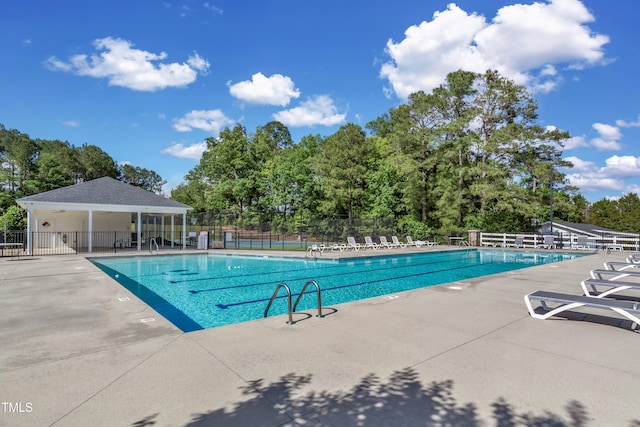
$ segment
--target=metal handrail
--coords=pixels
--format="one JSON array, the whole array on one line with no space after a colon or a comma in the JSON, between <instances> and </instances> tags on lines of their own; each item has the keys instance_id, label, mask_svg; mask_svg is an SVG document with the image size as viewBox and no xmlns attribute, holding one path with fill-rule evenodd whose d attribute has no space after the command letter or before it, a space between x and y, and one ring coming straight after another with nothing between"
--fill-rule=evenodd
<instances>
[{"instance_id":1,"label":"metal handrail","mask_svg":"<svg viewBox=\"0 0 640 427\"><path fill-rule=\"evenodd\" d=\"M266 308L264 312L264 316L266 319L268 312L280 289L284 287L287 292L288 304L288 316L289 320L286 324L293 324L292 313L293 313L292 306L292 298L290 289L286 283L278 284Z\"/></svg>"},{"instance_id":2,"label":"metal handrail","mask_svg":"<svg viewBox=\"0 0 640 427\"><path fill-rule=\"evenodd\" d=\"M156 242L155 238L150 238L149 243L149 250L152 254L152 243L155 243L157 253L158 251L159 253L159 247L157 241Z\"/></svg>"},{"instance_id":3,"label":"metal handrail","mask_svg":"<svg viewBox=\"0 0 640 427\"><path fill-rule=\"evenodd\" d=\"M296 308L302 297L309 285L313 284L315 287L317 292L318 308L318 313L316 317L323 317L322 313L322 309L321 294L320 288L317 282L313 280L308 280L305 284L297 298L293 306L293 312L295 312Z\"/></svg>"}]
</instances>

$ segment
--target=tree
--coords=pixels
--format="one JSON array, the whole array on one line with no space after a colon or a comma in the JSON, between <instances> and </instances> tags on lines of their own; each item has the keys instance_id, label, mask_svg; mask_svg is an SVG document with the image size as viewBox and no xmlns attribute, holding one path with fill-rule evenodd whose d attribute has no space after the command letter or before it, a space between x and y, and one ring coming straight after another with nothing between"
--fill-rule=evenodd
<instances>
[{"instance_id":1,"label":"tree","mask_svg":"<svg viewBox=\"0 0 640 427\"><path fill-rule=\"evenodd\" d=\"M143 168L126 164L120 166L120 175L122 181L130 184L158 194L162 194L162 186L166 184L166 180L163 180L160 175L153 171Z\"/></svg>"},{"instance_id":2,"label":"tree","mask_svg":"<svg viewBox=\"0 0 640 427\"><path fill-rule=\"evenodd\" d=\"M251 205L254 192L254 170L252 156L250 152L248 136L244 127L237 124L233 129L226 129L221 132L218 138L207 138L207 149L203 154L200 162L203 176L208 184L206 194L207 205L215 210L232 210L241 219Z\"/></svg>"},{"instance_id":3,"label":"tree","mask_svg":"<svg viewBox=\"0 0 640 427\"><path fill-rule=\"evenodd\" d=\"M272 218L277 208L275 199L277 195L274 191L275 180L274 170L277 160L281 154L291 147L293 143L288 128L280 122L272 121L263 126L258 127L255 134L249 141L249 148L252 158L252 165L251 178L253 182L251 199L254 210L260 222L265 222Z\"/></svg>"},{"instance_id":4,"label":"tree","mask_svg":"<svg viewBox=\"0 0 640 427\"><path fill-rule=\"evenodd\" d=\"M0 218L0 226L3 230L10 231L19 231L26 230L26 218L25 213L18 205L14 205L9 207L5 210ZM4 240L6 242L6 235Z\"/></svg>"},{"instance_id":5,"label":"tree","mask_svg":"<svg viewBox=\"0 0 640 427\"><path fill-rule=\"evenodd\" d=\"M76 179L83 181L87 181L104 177L110 177L115 179L119 179L119 170L117 164L108 154L98 147L94 145L89 145L85 143L80 147L74 148L76 158L78 162L78 167Z\"/></svg>"},{"instance_id":6,"label":"tree","mask_svg":"<svg viewBox=\"0 0 640 427\"><path fill-rule=\"evenodd\" d=\"M73 158L74 150L68 142L40 140L38 143L40 148L38 157L35 162L36 171L31 181L30 186L37 193L51 190L67 186L74 183L75 173L78 169L78 162Z\"/></svg>"},{"instance_id":7,"label":"tree","mask_svg":"<svg viewBox=\"0 0 640 427\"><path fill-rule=\"evenodd\" d=\"M272 202L276 212L282 213L283 222L287 222L288 217L293 219L294 225L300 225L299 220L313 209L318 198L314 185L314 178L311 166L310 159L318 153L322 138L318 135L310 135L302 138L299 144L292 145L281 150L279 155L275 157L273 165L270 169L270 175L268 179L270 186Z\"/></svg>"},{"instance_id":8,"label":"tree","mask_svg":"<svg viewBox=\"0 0 640 427\"><path fill-rule=\"evenodd\" d=\"M197 212L207 211L208 207L206 202L207 182L204 176L201 165L198 165L186 174L185 178L185 182L174 188L171 192L171 199L172 199L190 206Z\"/></svg>"},{"instance_id":9,"label":"tree","mask_svg":"<svg viewBox=\"0 0 640 427\"><path fill-rule=\"evenodd\" d=\"M362 202L365 188L364 178L367 171L367 165L373 152L373 144L365 138L365 133L360 126L351 123L342 126L338 131L324 140L320 151L313 159L313 171L318 177L318 183L323 196L320 208L324 213L346 213L350 226Z\"/></svg>"},{"instance_id":10,"label":"tree","mask_svg":"<svg viewBox=\"0 0 640 427\"><path fill-rule=\"evenodd\" d=\"M31 176L35 171L35 163L38 153L38 144L27 135L15 130L7 130L0 124L0 184L5 191L9 192L14 199L24 196L31 195L34 191L28 187L27 183Z\"/></svg>"},{"instance_id":11,"label":"tree","mask_svg":"<svg viewBox=\"0 0 640 427\"><path fill-rule=\"evenodd\" d=\"M434 209L434 199L430 197L437 163L436 151L440 127L443 121L436 104L438 100L432 95L428 95L421 91L410 95L409 104L402 105L390 111L391 126L393 130L389 137L392 150L391 158L404 182L403 195L403 203L409 213L415 213L422 222L428 221L428 214Z\"/></svg>"},{"instance_id":12,"label":"tree","mask_svg":"<svg viewBox=\"0 0 640 427\"><path fill-rule=\"evenodd\" d=\"M364 196L365 211L364 216L376 218L399 217L407 213L402 201L404 178L396 167L394 163L392 154L393 150L387 138L376 136L369 138L375 148L369 162L366 164L367 169L365 177L366 187L366 192Z\"/></svg>"},{"instance_id":13,"label":"tree","mask_svg":"<svg viewBox=\"0 0 640 427\"><path fill-rule=\"evenodd\" d=\"M640 232L640 199L636 193L630 193L617 200L603 199L594 203L591 207L589 215L587 219L589 223L618 231L629 232Z\"/></svg>"}]
</instances>

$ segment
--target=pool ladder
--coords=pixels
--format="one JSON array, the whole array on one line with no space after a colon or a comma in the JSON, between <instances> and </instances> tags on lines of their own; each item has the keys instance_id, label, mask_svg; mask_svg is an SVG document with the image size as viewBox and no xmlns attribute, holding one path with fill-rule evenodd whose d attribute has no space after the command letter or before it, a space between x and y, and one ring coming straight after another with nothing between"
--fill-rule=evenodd
<instances>
[{"instance_id":1,"label":"pool ladder","mask_svg":"<svg viewBox=\"0 0 640 427\"><path fill-rule=\"evenodd\" d=\"M149 243L149 250L153 255L153 244L155 244L156 250L156 252L159 252L159 247L157 242L155 238L150 238Z\"/></svg>"},{"instance_id":2,"label":"pool ladder","mask_svg":"<svg viewBox=\"0 0 640 427\"><path fill-rule=\"evenodd\" d=\"M289 286L285 283L278 284L264 312L264 317L268 317L268 312L278 293L281 288L285 289L287 293L288 311L288 319L287 324L294 324L292 315L305 292L310 285L314 285L317 291L318 311L317 317L324 317L322 313L321 292L320 288L317 282L313 280L309 280L304 285L294 304L292 304L292 295Z\"/></svg>"}]
</instances>

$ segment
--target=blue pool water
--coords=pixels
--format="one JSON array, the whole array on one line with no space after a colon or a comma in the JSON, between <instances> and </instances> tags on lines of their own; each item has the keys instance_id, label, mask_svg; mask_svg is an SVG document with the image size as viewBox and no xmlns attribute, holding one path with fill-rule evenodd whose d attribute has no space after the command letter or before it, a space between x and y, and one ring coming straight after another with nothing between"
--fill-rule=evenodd
<instances>
[{"instance_id":1,"label":"blue pool water","mask_svg":"<svg viewBox=\"0 0 640 427\"><path fill-rule=\"evenodd\" d=\"M327 307L342 303L424 287L576 258L579 254L471 249L463 251L448 251L333 260L207 254L105 258L91 259L93 263L185 332L262 318L266 307L277 285L284 282L290 287L294 300L308 280L315 280L321 288L323 306ZM312 285L304 295L296 311L316 310L317 295ZM287 313L286 291L282 290L269 311L269 316Z\"/></svg>"}]
</instances>

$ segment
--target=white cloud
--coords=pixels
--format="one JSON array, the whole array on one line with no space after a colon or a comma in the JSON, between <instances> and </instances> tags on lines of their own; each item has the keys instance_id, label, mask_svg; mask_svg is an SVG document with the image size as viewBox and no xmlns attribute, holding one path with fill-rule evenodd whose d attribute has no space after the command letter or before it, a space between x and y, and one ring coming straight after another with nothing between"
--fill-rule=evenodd
<instances>
[{"instance_id":1,"label":"white cloud","mask_svg":"<svg viewBox=\"0 0 640 427\"><path fill-rule=\"evenodd\" d=\"M617 191L621 191L625 186L623 181L617 179L605 178L591 175L569 174L566 177L571 184L579 188L581 192Z\"/></svg>"},{"instance_id":2,"label":"white cloud","mask_svg":"<svg viewBox=\"0 0 640 427\"><path fill-rule=\"evenodd\" d=\"M317 125L331 126L346 122L346 113L340 115L332 99L328 96L324 95L318 95L307 100L296 107L273 114L273 118L288 126L295 127L311 127Z\"/></svg>"},{"instance_id":3,"label":"white cloud","mask_svg":"<svg viewBox=\"0 0 640 427\"><path fill-rule=\"evenodd\" d=\"M606 160L606 167L601 170L609 176L619 178L631 178L640 177L640 158L632 156L620 156L614 155Z\"/></svg>"},{"instance_id":4,"label":"white cloud","mask_svg":"<svg viewBox=\"0 0 640 427\"><path fill-rule=\"evenodd\" d=\"M548 64L544 66L540 72L541 77L542 76L554 76L558 74L556 67L550 64Z\"/></svg>"},{"instance_id":5,"label":"white cloud","mask_svg":"<svg viewBox=\"0 0 640 427\"><path fill-rule=\"evenodd\" d=\"M180 132L188 132L194 129L198 129L203 130L217 136L221 130L234 124L234 120L226 117L222 111L218 109L214 110L194 110L186 114L182 117L173 119L173 125L174 129Z\"/></svg>"},{"instance_id":6,"label":"white cloud","mask_svg":"<svg viewBox=\"0 0 640 427\"><path fill-rule=\"evenodd\" d=\"M201 158L202 154L207 148L206 142L202 142L200 143L194 144L186 146L180 143L174 143L170 146L162 150L161 149L161 153L168 154L174 157L193 160L198 162Z\"/></svg>"},{"instance_id":7,"label":"white cloud","mask_svg":"<svg viewBox=\"0 0 640 427\"><path fill-rule=\"evenodd\" d=\"M52 70L59 71L70 72L73 70L73 66L71 64L61 61L54 57L49 57L45 63L46 67Z\"/></svg>"},{"instance_id":8,"label":"white cloud","mask_svg":"<svg viewBox=\"0 0 640 427\"><path fill-rule=\"evenodd\" d=\"M190 56L186 63L166 63L158 62L167 59L167 54L163 52L156 54L134 48L131 42L117 38L106 37L94 41L94 47L101 52L89 55L80 54L70 57L68 63L53 57L49 58L46 63L50 69L75 73L76 75L107 79L110 86L118 86L140 91L154 91L164 89L168 87L183 87L195 81L199 72L205 75L210 64L196 53Z\"/></svg>"},{"instance_id":9,"label":"white cloud","mask_svg":"<svg viewBox=\"0 0 640 427\"><path fill-rule=\"evenodd\" d=\"M570 150L582 147L588 147L589 145L586 141L585 137L583 136L573 136L564 141L563 151L564 150Z\"/></svg>"},{"instance_id":10,"label":"white cloud","mask_svg":"<svg viewBox=\"0 0 640 427\"><path fill-rule=\"evenodd\" d=\"M252 81L244 81L234 84L228 83L230 94L234 97L250 104L275 105L283 107L290 103L291 98L298 98L300 95L300 91L296 89L294 83L291 78L280 74L275 74L269 77L264 76L262 73L257 73L252 76Z\"/></svg>"},{"instance_id":11,"label":"white cloud","mask_svg":"<svg viewBox=\"0 0 640 427\"><path fill-rule=\"evenodd\" d=\"M69 121L65 121L61 122L62 125L70 127L76 127L76 128L81 126L81 124L79 121L75 120L67 120Z\"/></svg>"},{"instance_id":12,"label":"white cloud","mask_svg":"<svg viewBox=\"0 0 640 427\"><path fill-rule=\"evenodd\" d=\"M628 156L613 156L605 160L605 167L598 167L594 162L586 161L573 156L564 158L573 163L572 173L568 174L567 178L571 184L577 186L582 192L597 191L622 191L629 187L625 180L631 178L636 178L640 177L640 157Z\"/></svg>"},{"instance_id":13,"label":"white cloud","mask_svg":"<svg viewBox=\"0 0 640 427\"><path fill-rule=\"evenodd\" d=\"M599 136L591 140L591 144L599 150L603 151L620 150L621 147L618 141L622 136L620 131L617 127L606 124L600 123L595 123L591 126L599 133Z\"/></svg>"},{"instance_id":14,"label":"white cloud","mask_svg":"<svg viewBox=\"0 0 640 427\"><path fill-rule=\"evenodd\" d=\"M203 8L207 9L211 11L216 15L222 15L224 10L208 2L205 2L202 4Z\"/></svg>"},{"instance_id":15,"label":"white cloud","mask_svg":"<svg viewBox=\"0 0 640 427\"><path fill-rule=\"evenodd\" d=\"M593 33L585 24L595 19L579 0L545 0L528 5L518 4L502 7L490 24L484 17L474 13L469 14L453 3L449 4L446 10L434 13L433 20L409 27L405 32L405 38L399 42L388 40L386 51L392 60L382 65L380 76L387 79L398 96L403 99L416 90L429 91L443 82L448 73L460 69L482 73L489 69L497 69L503 76L513 79L516 83L528 85L534 90L546 91L553 90L562 79L557 72L557 66L578 68L603 62L603 46L610 40L607 36Z\"/></svg>"},{"instance_id":16,"label":"white cloud","mask_svg":"<svg viewBox=\"0 0 640 427\"><path fill-rule=\"evenodd\" d=\"M616 120L616 124L617 126L626 128L631 127L640 127L640 114L638 117L638 120L634 122L628 122L622 119Z\"/></svg>"},{"instance_id":17,"label":"white cloud","mask_svg":"<svg viewBox=\"0 0 640 427\"><path fill-rule=\"evenodd\" d=\"M640 185L635 184L631 184L630 186L629 184L625 190L625 194L631 193L635 193L636 195L640 196Z\"/></svg>"},{"instance_id":18,"label":"white cloud","mask_svg":"<svg viewBox=\"0 0 640 427\"><path fill-rule=\"evenodd\" d=\"M573 164L572 171L584 172L588 172L592 171L597 168L596 164L590 161L586 161L574 156L570 156L563 159L569 161Z\"/></svg>"}]
</instances>

